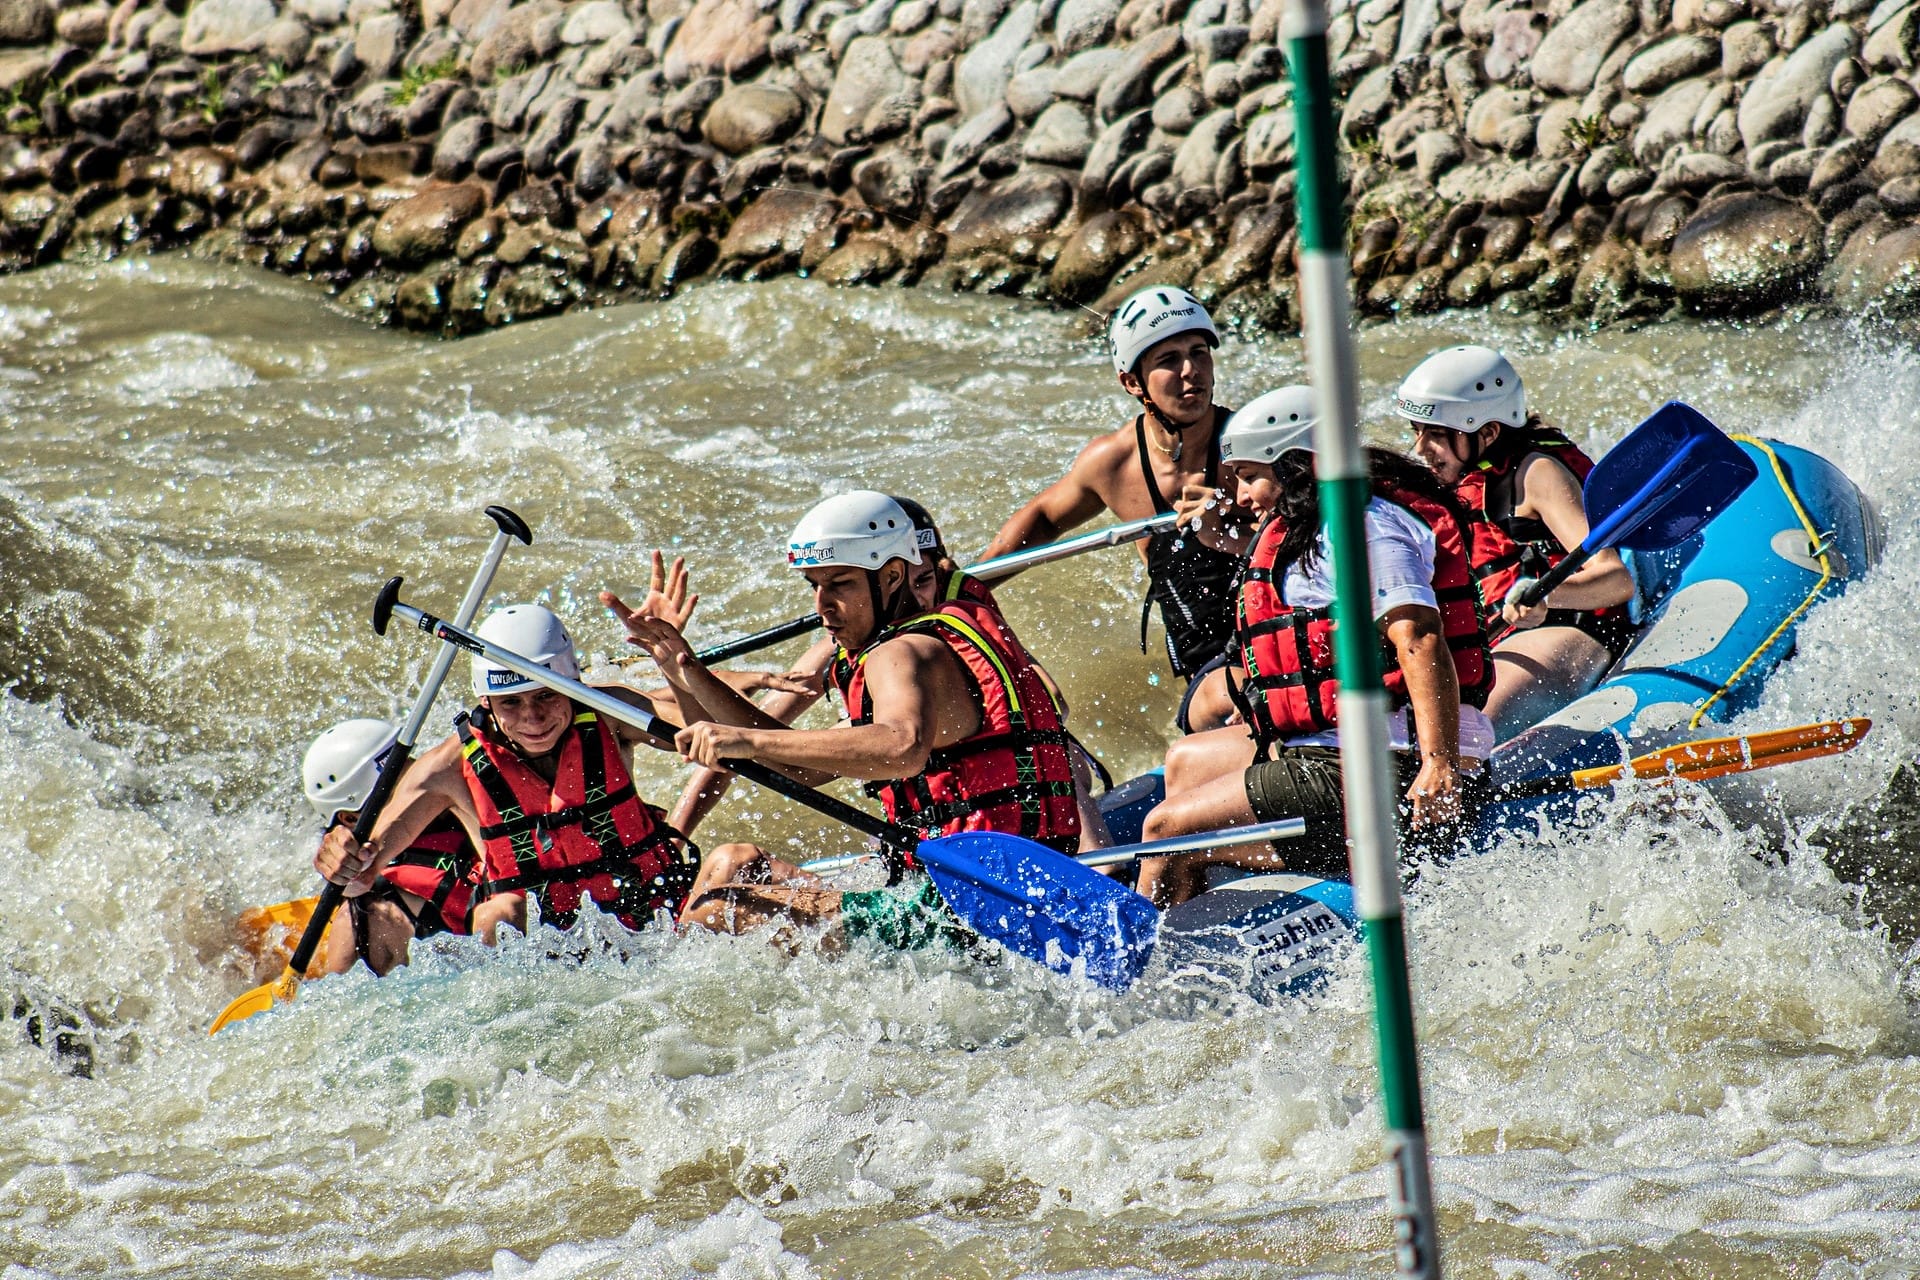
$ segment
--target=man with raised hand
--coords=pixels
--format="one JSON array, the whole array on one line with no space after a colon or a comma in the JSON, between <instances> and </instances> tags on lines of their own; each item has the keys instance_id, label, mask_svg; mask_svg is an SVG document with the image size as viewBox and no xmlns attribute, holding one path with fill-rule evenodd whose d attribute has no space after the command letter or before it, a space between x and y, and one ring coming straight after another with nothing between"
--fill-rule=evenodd
<instances>
[{"instance_id":1,"label":"man with raised hand","mask_svg":"<svg viewBox=\"0 0 1920 1280\"><path fill-rule=\"evenodd\" d=\"M1215 490L1219 484L1219 432L1232 412L1214 403L1214 350L1221 339L1205 308L1183 289L1154 285L1133 295L1113 315L1109 330L1110 353L1120 386L1141 406L1131 423L1086 444L1063 477L1032 499L1003 526L984 555L989 559L1050 541L1108 509L1125 522L1173 511L1176 500ZM1171 669L1189 682L1223 659L1232 631L1232 578L1237 560L1178 530L1156 533L1140 548L1151 579L1141 621L1143 653L1148 611L1159 603ZM1188 728L1187 706L1183 703L1179 723Z\"/></svg>"},{"instance_id":2,"label":"man with raised hand","mask_svg":"<svg viewBox=\"0 0 1920 1280\"><path fill-rule=\"evenodd\" d=\"M790 538L786 560L805 575L828 635L849 656L829 673L851 717L848 724L820 730L794 730L765 713L697 661L676 626L637 613L622 617L632 639L645 646L664 672L688 721L675 743L685 758L710 768L732 759L754 759L813 786L841 776L863 779L882 801L889 819L929 837L979 829L1021 835L1071 854L1081 837L1066 735L1039 673L991 609L960 599L923 613L909 578L922 559L912 519L891 496L858 490L820 503L803 518ZM880 891L843 892L747 843L714 849L689 896L682 920L733 933L776 919L840 928L836 938L865 938L899 949L965 936L929 879L918 874Z\"/></svg>"}]
</instances>

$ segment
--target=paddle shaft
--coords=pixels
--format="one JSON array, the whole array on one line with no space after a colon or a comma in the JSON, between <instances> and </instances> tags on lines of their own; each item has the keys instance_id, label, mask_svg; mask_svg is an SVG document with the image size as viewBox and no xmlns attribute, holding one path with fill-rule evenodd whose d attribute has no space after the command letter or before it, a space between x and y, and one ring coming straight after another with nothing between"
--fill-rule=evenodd
<instances>
[{"instance_id":1,"label":"paddle shaft","mask_svg":"<svg viewBox=\"0 0 1920 1280\"><path fill-rule=\"evenodd\" d=\"M1075 556L1087 551L1134 542L1175 526L1177 514L1169 512L1152 517L1099 529L1070 538L1008 554L965 567L962 571L985 582L997 581L1034 566ZM760 650L810 632L822 624L816 612L700 651L695 655L702 664L710 665Z\"/></svg>"},{"instance_id":2,"label":"paddle shaft","mask_svg":"<svg viewBox=\"0 0 1920 1280\"><path fill-rule=\"evenodd\" d=\"M413 747L455 657L455 649L445 645L435 659L395 743L383 761L374 789L361 807L352 832L355 842L365 844L372 836L374 827L411 757ZM529 546L532 534L520 517L505 507L489 506L485 513L496 523L496 533L458 608L458 618L470 623L486 593L510 542L516 539ZM345 886L327 882L289 963L290 972L304 975L332 917L345 897Z\"/></svg>"},{"instance_id":3,"label":"paddle shaft","mask_svg":"<svg viewBox=\"0 0 1920 1280\"><path fill-rule=\"evenodd\" d=\"M518 654L497 647L462 628L395 600L389 602L383 593L382 603L388 611L409 621L428 634L480 657L495 667L510 670L559 693L611 719L625 723L658 740L671 743L680 727L605 691L558 674ZM776 770L751 760L724 760L727 770L882 841L889 848L907 853L918 844L919 835L820 792ZM397 591L398 578L389 587Z\"/></svg>"},{"instance_id":4,"label":"paddle shaft","mask_svg":"<svg viewBox=\"0 0 1920 1280\"><path fill-rule=\"evenodd\" d=\"M1305 834L1306 820L1296 817L1258 824L1112 847L1078 855L1076 859L1081 865L1095 869L1122 864L1142 858L1169 855L1300 837ZM811 860L802 865L802 870L819 873L839 870L866 860L869 854L850 854Z\"/></svg>"},{"instance_id":5,"label":"paddle shaft","mask_svg":"<svg viewBox=\"0 0 1920 1280\"><path fill-rule=\"evenodd\" d=\"M1597 767L1540 778L1521 780L1499 788L1497 800L1529 798L1613 786L1629 780L1642 780L1658 786L1679 779L1699 781L1848 751L1862 743L1872 721L1855 718L1759 733L1698 740L1646 753L1621 765Z\"/></svg>"}]
</instances>

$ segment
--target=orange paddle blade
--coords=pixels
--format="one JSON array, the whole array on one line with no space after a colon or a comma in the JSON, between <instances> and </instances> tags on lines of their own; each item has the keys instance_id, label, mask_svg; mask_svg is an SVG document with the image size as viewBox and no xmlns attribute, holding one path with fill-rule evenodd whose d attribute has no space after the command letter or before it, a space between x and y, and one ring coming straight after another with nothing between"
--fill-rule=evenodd
<instances>
[{"instance_id":1,"label":"orange paddle blade","mask_svg":"<svg viewBox=\"0 0 1920 1280\"><path fill-rule=\"evenodd\" d=\"M1871 719L1851 718L1773 731L1694 741L1638 756L1624 765L1577 770L1572 776L1574 787L1584 789L1611 786L1630 778L1660 782L1680 778L1696 782L1771 766L1837 754L1858 746L1871 727Z\"/></svg>"},{"instance_id":2,"label":"orange paddle blade","mask_svg":"<svg viewBox=\"0 0 1920 1280\"><path fill-rule=\"evenodd\" d=\"M288 962L317 905L317 895L250 909L238 916L237 925L242 947L258 959L265 959L271 954L283 964ZM323 932L321 944L305 976L311 978L320 976L326 951L325 941L327 934ZM327 932L332 930L331 920Z\"/></svg>"},{"instance_id":3,"label":"orange paddle blade","mask_svg":"<svg viewBox=\"0 0 1920 1280\"><path fill-rule=\"evenodd\" d=\"M275 981L253 988L230 1003L216 1018L210 1028L209 1034L216 1034L228 1026L265 1011L278 1002L292 1001L297 991L299 976L289 968Z\"/></svg>"}]
</instances>

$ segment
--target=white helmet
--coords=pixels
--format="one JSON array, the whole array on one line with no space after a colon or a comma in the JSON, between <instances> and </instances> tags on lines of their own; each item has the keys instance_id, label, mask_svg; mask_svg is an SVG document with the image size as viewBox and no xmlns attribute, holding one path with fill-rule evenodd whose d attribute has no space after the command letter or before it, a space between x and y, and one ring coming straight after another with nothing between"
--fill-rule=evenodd
<instances>
[{"instance_id":1,"label":"white helmet","mask_svg":"<svg viewBox=\"0 0 1920 1280\"><path fill-rule=\"evenodd\" d=\"M1110 350L1116 372L1122 374L1131 373L1144 353L1155 344L1172 336L1192 331L1205 332L1211 346L1217 347L1220 341L1219 334L1204 306L1186 290L1170 286L1152 286L1131 295L1112 316L1109 329Z\"/></svg>"},{"instance_id":2,"label":"white helmet","mask_svg":"<svg viewBox=\"0 0 1920 1280\"><path fill-rule=\"evenodd\" d=\"M1220 437L1220 459L1222 463L1237 462L1274 463L1283 453L1294 450L1313 452L1313 431L1317 420L1310 390L1305 385L1293 385L1262 394L1232 415Z\"/></svg>"},{"instance_id":3,"label":"white helmet","mask_svg":"<svg viewBox=\"0 0 1920 1280\"><path fill-rule=\"evenodd\" d=\"M526 658L561 676L577 680L580 671L572 640L560 619L548 609L536 604L517 604L494 611L476 632L480 639ZM473 694L477 697L510 694L541 687L538 683L510 670L488 667L484 659L476 655L471 662Z\"/></svg>"},{"instance_id":4,"label":"white helmet","mask_svg":"<svg viewBox=\"0 0 1920 1280\"><path fill-rule=\"evenodd\" d=\"M373 719L352 719L334 725L316 738L303 757L302 772L305 796L325 821L344 810L359 810L373 790L378 778L378 758L397 740L398 730L389 722Z\"/></svg>"},{"instance_id":5,"label":"white helmet","mask_svg":"<svg viewBox=\"0 0 1920 1280\"><path fill-rule=\"evenodd\" d=\"M1462 345L1438 351L1421 362L1402 383L1395 397L1395 412L1412 422L1436 425L1462 432L1475 432L1491 421L1518 428L1526 422L1524 390L1519 374L1504 354L1482 345Z\"/></svg>"},{"instance_id":6,"label":"white helmet","mask_svg":"<svg viewBox=\"0 0 1920 1280\"><path fill-rule=\"evenodd\" d=\"M871 490L858 490L821 501L804 515L791 534L786 556L789 566L799 569L829 566L845 566L876 570L894 558L916 566L922 560L914 520L891 496Z\"/></svg>"}]
</instances>

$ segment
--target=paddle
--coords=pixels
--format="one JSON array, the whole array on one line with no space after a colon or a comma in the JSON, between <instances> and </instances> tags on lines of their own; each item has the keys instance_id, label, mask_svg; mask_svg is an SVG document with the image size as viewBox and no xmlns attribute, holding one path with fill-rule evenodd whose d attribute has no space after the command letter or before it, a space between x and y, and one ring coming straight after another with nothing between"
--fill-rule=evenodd
<instances>
[{"instance_id":1,"label":"paddle","mask_svg":"<svg viewBox=\"0 0 1920 1280\"><path fill-rule=\"evenodd\" d=\"M992 582L1037 565L1075 556L1087 551L1137 541L1174 526L1178 516L1169 512L1140 520L1107 527L967 566L963 572L983 581ZM816 612L698 652L695 657L707 666L769 647L820 627L820 618Z\"/></svg>"},{"instance_id":2,"label":"paddle","mask_svg":"<svg viewBox=\"0 0 1920 1280\"><path fill-rule=\"evenodd\" d=\"M1517 799L1613 786L1628 780L1645 780L1658 785L1682 778L1694 782L1845 752L1861 744L1873 722L1865 718L1850 718L1771 731L1692 741L1642 754L1622 764L1582 769L1572 773L1519 781L1497 788L1496 800Z\"/></svg>"},{"instance_id":3,"label":"paddle","mask_svg":"<svg viewBox=\"0 0 1920 1280\"><path fill-rule=\"evenodd\" d=\"M212 1023L210 1035L267 1009L277 1001L291 1000L344 896L345 886L326 884L284 973L276 980L250 990L229 1004ZM378 817L395 789L419 733L455 657L454 648L446 647L437 655L395 743L383 759L375 787L362 807L353 830L354 840L363 844L371 837ZM532 534L523 520L509 509L495 505L484 510L498 529L458 609L458 617L469 623L482 601L511 539L530 546ZM384 632L384 618L376 618L376 630Z\"/></svg>"},{"instance_id":4,"label":"paddle","mask_svg":"<svg viewBox=\"0 0 1920 1280\"><path fill-rule=\"evenodd\" d=\"M257 957L264 957L266 950L266 939L269 931L277 926L284 930L279 950L289 959L318 903L318 895L248 909L237 918L236 927L244 948ZM309 972L308 977L317 976Z\"/></svg>"},{"instance_id":5,"label":"paddle","mask_svg":"<svg viewBox=\"0 0 1920 1280\"><path fill-rule=\"evenodd\" d=\"M977 933L1059 973L1073 973L1078 961L1090 979L1114 989L1124 988L1138 976L1152 943L1159 914L1145 897L1047 847L1014 835L978 832L928 839L819 792L769 767L750 760L728 760L725 766L732 772L877 839L896 857L925 867L953 914ZM398 600L401 579L395 578L383 589L374 609L375 629L383 633L395 614L428 634L554 690L607 717L630 725L653 738L670 743L681 728L602 690L563 676Z\"/></svg>"},{"instance_id":6,"label":"paddle","mask_svg":"<svg viewBox=\"0 0 1920 1280\"><path fill-rule=\"evenodd\" d=\"M1684 541L1732 502L1757 477L1757 467L1744 451L1701 413L1680 401L1670 401L1648 417L1594 466L1582 489L1591 530L1578 548L1515 599L1518 606L1527 609L1539 603L1598 552L1617 547L1643 551L1662 550Z\"/></svg>"},{"instance_id":7,"label":"paddle","mask_svg":"<svg viewBox=\"0 0 1920 1280\"><path fill-rule=\"evenodd\" d=\"M1086 867L1097 868L1119 865L1139 859L1299 837L1305 834L1305 820L1295 817L1238 827L1110 847L1077 856L1074 860ZM851 854L811 860L802 865L802 870L818 873L840 870L867 860L871 854Z\"/></svg>"}]
</instances>

